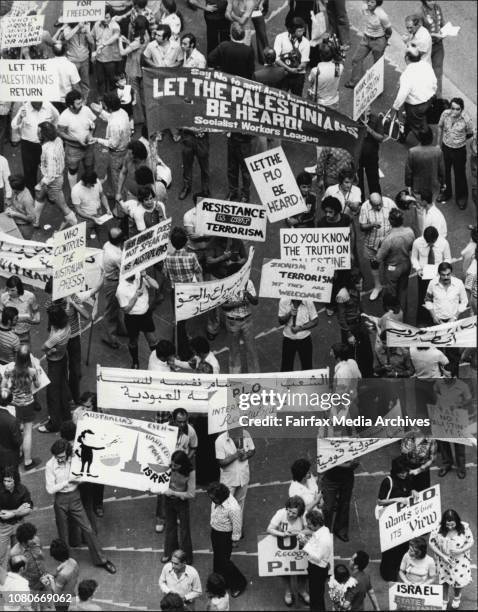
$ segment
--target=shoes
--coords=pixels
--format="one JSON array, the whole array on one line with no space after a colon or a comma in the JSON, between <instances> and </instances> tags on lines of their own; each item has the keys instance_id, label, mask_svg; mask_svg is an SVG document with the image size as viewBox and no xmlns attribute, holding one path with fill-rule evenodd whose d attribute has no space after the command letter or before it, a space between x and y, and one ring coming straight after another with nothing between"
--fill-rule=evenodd
<instances>
[{"instance_id":1,"label":"shoes","mask_svg":"<svg viewBox=\"0 0 478 612\"><path fill-rule=\"evenodd\" d=\"M98 567L103 567L107 572L111 574L115 574L117 571L116 567L115 566L111 561L108 560L103 564Z\"/></svg>"},{"instance_id":2,"label":"shoes","mask_svg":"<svg viewBox=\"0 0 478 612\"><path fill-rule=\"evenodd\" d=\"M245 584L242 588L231 590L231 594L230 592L232 598L236 598L238 597L246 590L247 584Z\"/></svg>"},{"instance_id":3,"label":"shoes","mask_svg":"<svg viewBox=\"0 0 478 612\"><path fill-rule=\"evenodd\" d=\"M155 532L158 533L163 533L165 528L164 524L160 523L157 523L155 526Z\"/></svg>"},{"instance_id":4,"label":"shoes","mask_svg":"<svg viewBox=\"0 0 478 612\"><path fill-rule=\"evenodd\" d=\"M440 469L438 475L439 477L443 477L452 469L451 466L445 466L441 468Z\"/></svg>"},{"instance_id":5,"label":"shoes","mask_svg":"<svg viewBox=\"0 0 478 612\"><path fill-rule=\"evenodd\" d=\"M346 535L339 534L335 532L334 531L334 535L340 540L344 542L349 542L349 537Z\"/></svg>"},{"instance_id":6,"label":"shoes","mask_svg":"<svg viewBox=\"0 0 478 612\"><path fill-rule=\"evenodd\" d=\"M178 196L179 200L184 200L191 191L191 190L190 186L186 185L184 185L183 188Z\"/></svg>"},{"instance_id":7,"label":"shoes","mask_svg":"<svg viewBox=\"0 0 478 612\"><path fill-rule=\"evenodd\" d=\"M370 301L374 301L378 298L382 291L382 287L378 288L374 288L371 293L369 299Z\"/></svg>"},{"instance_id":8,"label":"shoes","mask_svg":"<svg viewBox=\"0 0 478 612\"><path fill-rule=\"evenodd\" d=\"M29 471L41 464L41 461L38 459L32 459L31 463L27 465L24 464L24 469L25 471Z\"/></svg>"},{"instance_id":9,"label":"shoes","mask_svg":"<svg viewBox=\"0 0 478 612\"><path fill-rule=\"evenodd\" d=\"M179 135L174 135L172 136L173 142L177 143L181 140L181 136Z\"/></svg>"},{"instance_id":10,"label":"shoes","mask_svg":"<svg viewBox=\"0 0 478 612\"><path fill-rule=\"evenodd\" d=\"M457 597L454 597L451 603L452 610L453 609L458 609L460 605L461 601L461 596Z\"/></svg>"},{"instance_id":11,"label":"shoes","mask_svg":"<svg viewBox=\"0 0 478 612\"><path fill-rule=\"evenodd\" d=\"M105 338L101 338L101 342L102 342L108 346L113 349L118 349L120 345L119 344L119 343L115 341L111 341Z\"/></svg>"},{"instance_id":12,"label":"shoes","mask_svg":"<svg viewBox=\"0 0 478 612\"><path fill-rule=\"evenodd\" d=\"M100 518L102 518L104 515L104 509L102 507L98 507L94 509L94 513Z\"/></svg>"},{"instance_id":13,"label":"shoes","mask_svg":"<svg viewBox=\"0 0 478 612\"><path fill-rule=\"evenodd\" d=\"M50 421L47 422L47 423L38 427L38 431L41 433L56 433L59 431L58 430L53 428Z\"/></svg>"},{"instance_id":14,"label":"shoes","mask_svg":"<svg viewBox=\"0 0 478 612\"><path fill-rule=\"evenodd\" d=\"M310 598L308 593L304 591L305 592L301 592L298 594L299 598L300 599L301 599L304 604L309 605L310 605Z\"/></svg>"},{"instance_id":15,"label":"shoes","mask_svg":"<svg viewBox=\"0 0 478 612\"><path fill-rule=\"evenodd\" d=\"M466 476L466 471L463 469L457 471L457 477L460 479L464 479Z\"/></svg>"},{"instance_id":16,"label":"shoes","mask_svg":"<svg viewBox=\"0 0 478 612\"><path fill-rule=\"evenodd\" d=\"M294 597L292 593L288 591L284 595L284 602L287 606L291 606L294 602Z\"/></svg>"},{"instance_id":17,"label":"shoes","mask_svg":"<svg viewBox=\"0 0 478 612\"><path fill-rule=\"evenodd\" d=\"M170 556L166 555L163 555L161 558L161 563L163 563L164 564L169 562L170 560Z\"/></svg>"},{"instance_id":18,"label":"shoes","mask_svg":"<svg viewBox=\"0 0 478 612\"><path fill-rule=\"evenodd\" d=\"M315 166L305 167L304 166L304 171L309 174L314 174L314 176L317 172L317 165L313 165Z\"/></svg>"},{"instance_id":19,"label":"shoes","mask_svg":"<svg viewBox=\"0 0 478 612\"><path fill-rule=\"evenodd\" d=\"M356 84L354 84L354 83L350 81L348 82L344 85L346 88L353 89L355 88Z\"/></svg>"}]
</instances>

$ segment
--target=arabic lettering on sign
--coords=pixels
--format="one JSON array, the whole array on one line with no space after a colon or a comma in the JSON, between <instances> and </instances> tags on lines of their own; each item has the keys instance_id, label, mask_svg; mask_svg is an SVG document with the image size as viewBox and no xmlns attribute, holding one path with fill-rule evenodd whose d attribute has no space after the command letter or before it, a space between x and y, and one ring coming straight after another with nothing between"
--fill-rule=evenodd
<instances>
[{"instance_id":1,"label":"arabic lettering on sign","mask_svg":"<svg viewBox=\"0 0 478 612\"><path fill-rule=\"evenodd\" d=\"M428 346L445 346L476 347L476 337L477 317L473 316L450 323L447 323L421 329L394 321L393 326L387 327L387 345L391 347L404 347L417 345Z\"/></svg>"},{"instance_id":2,"label":"arabic lettering on sign","mask_svg":"<svg viewBox=\"0 0 478 612\"><path fill-rule=\"evenodd\" d=\"M337 439L330 438L326 439L322 438L318 438L317 443L317 472L322 473L336 466L361 456L382 447L393 443L396 439L392 438L382 439L384 438L335 438Z\"/></svg>"}]
</instances>

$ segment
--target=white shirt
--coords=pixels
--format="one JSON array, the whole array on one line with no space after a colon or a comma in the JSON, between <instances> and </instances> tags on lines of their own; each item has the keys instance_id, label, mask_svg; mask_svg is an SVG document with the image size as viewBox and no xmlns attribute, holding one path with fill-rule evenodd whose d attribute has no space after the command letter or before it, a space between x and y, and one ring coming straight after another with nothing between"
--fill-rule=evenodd
<instances>
[{"instance_id":1,"label":"white shirt","mask_svg":"<svg viewBox=\"0 0 478 612\"><path fill-rule=\"evenodd\" d=\"M59 117L58 126L66 129L67 136L77 141L84 146L87 137L92 134L95 127L95 122L96 118L92 111L86 106L82 106L79 113L74 113L68 108L63 111Z\"/></svg>"},{"instance_id":2,"label":"white shirt","mask_svg":"<svg viewBox=\"0 0 478 612\"><path fill-rule=\"evenodd\" d=\"M120 280L117 288L116 295L119 304L122 309L126 307L133 297L138 287L140 287L140 281L142 277L136 273L134 282L129 282L124 279ZM143 315L149 310L149 296L147 288L144 281L141 284L141 294L136 301L132 309L126 314L133 315Z\"/></svg>"},{"instance_id":3,"label":"white shirt","mask_svg":"<svg viewBox=\"0 0 478 612\"><path fill-rule=\"evenodd\" d=\"M234 487L245 486L249 483L250 477L249 460L242 461L236 459L226 466L220 468L220 482L229 487ZM216 459L221 460L232 454L236 453L237 449L235 442L230 437L228 432L224 432L218 436L215 442L215 451ZM249 433L243 429L243 447L244 451L254 450L255 446Z\"/></svg>"},{"instance_id":4,"label":"white shirt","mask_svg":"<svg viewBox=\"0 0 478 612\"><path fill-rule=\"evenodd\" d=\"M184 53L182 60L183 61L182 68L189 68L206 69L207 63L205 56L196 49L193 49L189 57L187 59Z\"/></svg>"},{"instance_id":5,"label":"white shirt","mask_svg":"<svg viewBox=\"0 0 478 612\"><path fill-rule=\"evenodd\" d=\"M441 378L442 374L439 365L446 366L449 362L449 361L442 351L435 347L424 347L410 346L410 357L415 370L415 374L416 378Z\"/></svg>"},{"instance_id":6,"label":"white shirt","mask_svg":"<svg viewBox=\"0 0 478 612\"><path fill-rule=\"evenodd\" d=\"M315 507L318 490L317 482L314 476L310 475L305 485L297 481L292 481L289 487L288 493L288 497L299 496L304 502L306 510L307 511Z\"/></svg>"},{"instance_id":7,"label":"white shirt","mask_svg":"<svg viewBox=\"0 0 478 612\"><path fill-rule=\"evenodd\" d=\"M155 39L147 45L144 51L144 56L153 64L158 67L174 67L180 58L181 47L180 47L169 42L160 45Z\"/></svg>"},{"instance_id":8,"label":"white shirt","mask_svg":"<svg viewBox=\"0 0 478 612\"><path fill-rule=\"evenodd\" d=\"M447 238L447 224L443 214L434 203L432 206L427 210L417 208L417 215L418 227L421 234L423 234L425 228L431 226L435 227L442 238Z\"/></svg>"},{"instance_id":9,"label":"white shirt","mask_svg":"<svg viewBox=\"0 0 478 612\"><path fill-rule=\"evenodd\" d=\"M12 197L12 190L9 183L8 179L10 175L10 170L9 165L7 160L4 156L0 155L0 189L4 188L5 192L5 197L8 198Z\"/></svg>"},{"instance_id":10,"label":"white shirt","mask_svg":"<svg viewBox=\"0 0 478 612\"><path fill-rule=\"evenodd\" d=\"M312 534L312 536L304 547L304 551L308 554L309 563L324 568L328 567L331 568L333 564L333 538L331 533L328 528L324 525Z\"/></svg>"},{"instance_id":11,"label":"white shirt","mask_svg":"<svg viewBox=\"0 0 478 612\"><path fill-rule=\"evenodd\" d=\"M58 75L58 79L60 96L58 101L64 102L66 94L73 89L75 85L81 81L78 70L74 64L64 56L59 57L56 57L46 60L49 64L49 68L52 72L56 71Z\"/></svg>"},{"instance_id":12,"label":"white shirt","mask_svg":"<svg viewBox=\"0 0 478 612\"><path fill-rule=\"evenodd\" d=\"M101 196L103 192L101 183L98 178L96 184L92 187L88 187L83 184L82 181L76 183L71 192L71 197L72 203L78 213L81 215L95 216L99 214L101 203Z\"/></svg>"},{"instance_id":13,"label":"white shirt","mask_svg":"<svg viewBox=\"0 0 478 612\"><path fill-rule=\"evenodd\" d=\"M153 350L150 355L148 362L148 370L160 372L171 372L169 365L165 362L159 359L156 354L156 350Z\"/></svg>"},{"instance_id":14,"label":"white shirt","mask_svg":"<svg viewBox=\"0 0 478 612\"><path fill-rule=\"evenodd\" d=\"M111 113L104 111L100 112L100 117L107 122L107 125L105 138L97 138L98 142L114 151L125 151L131 139L131 131L128 114L124 109L120 109ZM149 144L146 148L149 153Z\"/></svg>"},{"instance_id":15,"label":"white shirt","mask_svg":"<svg viewBox=\"0 0 478 612\"><path fill-rule=\"evenodd\" d=\"M186 565L183 572L178 575L174 570L171 562L167 562L163 568L159 580L159 587L164 595L171 592L176 593L189 602L201 596L202 590L199 575L196 569L190 565Z\"/></svg>"},{"instance_id":16,"label":"white shirt","mask_svg":"<svg viewBox=\"0 0 478 612\"><path fill-rule=\"evenodd\" d=\"M294 48L298 48L301 55L301 63L308 63L310 54L310 42L304 35L298 45L296 40L294 45L292 44L289 32L284 32L277 35L274 41L274 50L279 60L283 54L291 52ZM299 72L305 74L306 69L304 68Z\"/></svg>"},{"instance_id":17,"label":"white shirt","mask_svg":"<svg viewBox=\"0 0 478 612\"><path fill-rule=\"evenodd\" d=\"M49 102L44 101L41 107L38 111L34 109L30 102L22 105L13 119L11 124L13 129L19 129L21 138L30 142L39 143L38 134L38 125L43 122L47 121L52 123L56 126L59 118L59 114L55 107ZM26 115L22 118L20 114L22 108L26 108Z\"/></svg>"},{"instance_id":18,"label":"white shirt","mask_svg":"<svg viewBox=\"0 0 478 612\"><path fill-rule=\"evenodd\" d=\"M299 327L317 318L317 312L313 300L304 300L298 307L296 317L290 317L285 326L283 332L283 336L294 340L301 340L311 335L311 331L309 329L294 333L291 328L295 325ZM281 298L279 302L279 310L278 314L279 318L283 317L290 313L292 305L292 300L289 298Z\"/></svg>"},{"instance_id":19,"label":"white shirt","mask_svg":"<svg viewBox=\"0 0 478 612\"><path fill-rule=\"evenodd\" d=\"M399 91L393 104L393 109L399 110L405 102L411 105L417 105L425 102L429 100L435 95L437 88L437 80L432 67L429 63L422 59L421 61L409 63L400 77L400 86Z\"/></svg>"},{"instance_id":20,"label":"white shirt","mask_svg":"<svg viewBox=\"0 0 478 612\"><path fill-rule=\"evenodd\" d=\"M421 270L424 266L428 264L429 246L423 236L419 236L413 243L411 255L411 262L413 267L416 271ZM444 261L451 262L451 255L449 243L445 238L439 236L433 245L433 251L436 265Z\"/></svg>"},{"instance_id":21,"label":"white shirt","mask_svg":"<svg viewBox=\"0 0 478 612\"><path fill-rule=\"evenodd\" d=\"M360 205L362 201L361 192L360 188L356 186L352 186L350 190L345 195L340 188L339 184L332 185L327 188L322 199L325 199L325 197L332 196L339 200L342 205L342 212L349 213L349 204L356 205Z\"/></svg>"},{"instance_id":22,"label":"white shirt","mask_svg":"<svg viewBox=\"0 0 478 612\"><path fill-rule=\"evenodd\" d=\"M61 464L57 460L53 455L46 464L45 469L45 473L46 489L49 494L55 494L59 492L64 493L75 491L79 484L69 482L71 463L71 459L68 460ZM63 482L66 483L64 487L59 490L55 490L55 487Z\"/></svg>"},{"instance_id":23,"label":"white shirt","mask_svg":"<svg viewBox=\"0 0 478 612\"><path fill-rule=\"evenodd\" d=\"M425 307L434 314L436 318L442 321L452 320L456 320L459 314L465 311L468 305L468 300L464 285L462 281L455 277L451 277L450 285L444 287L438 277L431 280L428 286L425 301Z\"/></svg>"},{"instance_id":24,"label":"white shirt","mask_svg":"<svg viewBox=\"0 0 478 612\"><path fill-rule=\"evenodd\" d=\"M112 244L109 241L104 244L103 249L102 267L105 276L105 280L118 280L120 268L121 267L122 251L120 247Z\"/></svg>"},{"instance_id":25,"label":"white shirt","mask_svg":"<svg viewBox=\"0 0 478 612\"><path fill-rule=\"evenodd\" d=\"M341 361L336 364L334 371L334 379L350 380L361 379L362 377L360 370L357 363L354 359L346 359L348 360Z\"/></svg>"},{"instance_id":26,"label":"white shirt","mask_svg":"<svg viewBox=\"0 0 478 612\"><path fill-rule=\"evenodd\" d=\"M4 584L0 584L0 594L2 593L13 595L17 593L30 593L29 583L28 580L19 574L14 572L7 572ZM0 595L0 601L2 601L2 610L9 611L15 611L31 609L28 604L14 603L10 605L6 595L5 599Z\"/></svg>"},{"instance_id":27,"label":"white shirt","mask_svg":"<svg viewBox=\"0 0 478 612\"><path fill-rule=\"evenodd\" d=\"M432 38L428 30L424 26L420 26L414 35L410 38L408 42L412 45L416 47L422 54L422 60L429 62L431 66Z\"/></svg>"}]
</instances>

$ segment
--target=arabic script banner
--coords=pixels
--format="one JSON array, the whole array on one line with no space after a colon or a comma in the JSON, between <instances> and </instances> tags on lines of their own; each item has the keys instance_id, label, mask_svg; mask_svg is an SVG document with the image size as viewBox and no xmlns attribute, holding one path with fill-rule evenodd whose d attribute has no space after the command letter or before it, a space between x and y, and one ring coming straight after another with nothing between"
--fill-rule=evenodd
<instances>
[{"instance_id":1,"label":"arabic script banner","mask_svg":"<svg viewBox=\"0 0 478 612\"><path fill-rule=\"evenodd\" d=\"M395 442L396 438L390 438L386 439L380 438L317 438L317 469L318 473L322 473L332 468Z\"/></svg>"},{"instance_id":2,"label":"arabic script banner","mask_svg":"<svg viewBox=\"0 0 478 612\"><path fill-rule=\"evenodd\" d=\"M438 346L476 347L477 319L476 315L471 317L466 318L453 322L420 329L400 322L393 321L390 327L387 327L387 345L391 347L430 346Z\"/></svg>"}]
</instances>

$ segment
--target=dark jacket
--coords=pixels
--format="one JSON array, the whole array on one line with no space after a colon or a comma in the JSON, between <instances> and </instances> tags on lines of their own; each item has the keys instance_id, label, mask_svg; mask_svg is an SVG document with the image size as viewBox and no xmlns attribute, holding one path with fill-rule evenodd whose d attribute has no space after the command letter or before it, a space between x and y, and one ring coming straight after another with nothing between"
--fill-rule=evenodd
<instances>
[{"instance_id":1,"label":"dark jacket","mask_svg":"<svg viewBox=\"0 0 478 612\"><path fill-rule=\"evenodd\" d=\"M226 41L219 44L208 56L208 66L219 69L223 72L248 79L252 79L254 72L254 51L251 47L239 42L233 41Z\"/></svg>"},{"instance_id":2,"label":"dark jacket","mask_svg":"<svg viewBox=\"0 0 478 612\"><path fill-rule=\"evenodd\" d=\"M19 421L14 417L4 408L0 406L0 467L11 466L18 466L20 462L20 450L22 443L22 435Z\"/></svg>"}]
</instances>

